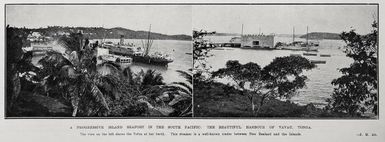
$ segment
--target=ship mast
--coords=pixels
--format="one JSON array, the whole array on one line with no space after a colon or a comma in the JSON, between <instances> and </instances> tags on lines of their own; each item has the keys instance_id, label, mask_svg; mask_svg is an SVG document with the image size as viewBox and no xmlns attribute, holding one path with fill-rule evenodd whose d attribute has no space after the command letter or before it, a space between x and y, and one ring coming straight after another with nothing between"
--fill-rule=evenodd
<instances>
[{"instance_id":1,"label":"ship mast","mask_svg":"<svg viewBox=\"0 0 385 142\"><path fill-rule=\"evenodd\" d=\"M151 27L151 23L150 25L147 38L147 43L145 49L146 47L145 56L147 56L148 55L151 45L149 45L153 43L150 43L150 37Z\"/></svg>"},{"instance_id":2,"label":"ship mast","mask_svg":"<svg viewBox=\"0 0 385 142\"><path fill-rule=\"evenodd\" d=\"M306 46L308 46L308 25L307 27L306 40Z\"/></svg>"},{"instance_id":3,"label":"ship mast","mask_svg":"<svg viewBox=\"0 0 385 142\"><path fill-rule=\"evenodd\" d=\"M292 36L293 40L293 44L295 41L295 27L293 25L293 34Z\"/></svg>"},{"instance_id":4,"label":"ship mast","mask_svg":"<svg viewBox=\"0 0 385 142\"><path fill-rule=\"evenodd\" d=\"M103 33L103 37L101 42L104 43L105 41L105 34L106 36L105 32L106 32L104 28L104 23L102 26Z\"/></svg>"},{"instance_id":5,"label":"ship mast","mask_svg":"<svg viewBox=\"0 0 385 142\"><path fill-rule=\"evenodd\" d=\"M243 33L244 25L242 23L241 34L241 38L240 36L241 43L241 47L243 43Z\"/></svg>"},{"instance_id":6,"label":"ship mast","mask_svg":"<svg viewBox=\"0 0 385 142\"><path fill-rule=\"evenodd\" d=\"M147 47L149 45L150 39L151 25L150 23L148 34Z\"/></svg>"},{"instance_id":7,"label":"ship mast","mask_svg":"<svg viewBox=\"0 0 385 142\"><path fill-rule=\"evenodd\" d=\"M243 35L243 26L245 25L242 24L241 34L241 38Z\"/></svg>"}]
</instances>

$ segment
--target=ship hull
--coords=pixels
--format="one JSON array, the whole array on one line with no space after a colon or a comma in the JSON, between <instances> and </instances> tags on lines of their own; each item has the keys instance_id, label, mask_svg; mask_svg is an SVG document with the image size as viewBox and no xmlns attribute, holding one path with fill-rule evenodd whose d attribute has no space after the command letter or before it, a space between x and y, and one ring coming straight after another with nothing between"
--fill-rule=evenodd
<instances>
[{"instance_id":1,"label":"ship hull","mask_svg":"<svg viewBox=\"0 0 385 142\"><path fill-rule=\"evenodd\" d=\"M172 62L172 61L160 58L156 58L147 56L130 56L133 58L133 62L135 62L147 64L153 65L166 66L170 63Z\"/></svg>"},{"instance_id":2,"label":"ship hull","mask_svg":"<svg viewBox=\"0 0 385 142\"><path fill-rule=\"evenodd\" d=\"M169 62L170 63L174 61L170 60L166 60L168 59L154 57L146 56L135 55L134 52L126 48L120 48L112 46L108 47L104 47L110 50L109 53L111 54L123 56L128 56L132 58L133 60L133 62L148 64L153 65L163 66L167 66Z\"/></svg>"},{"instance_id":3,"label":"ship hull","mask_svg":"<svg viewBox=\"0 0 385 142\"><path fill-rule=\"evenodd\" d=\"M311 47L305 47L291 46L287 46L279 48L282 50L286 50L299 51L312 51L316 52L319 50L317 48Z\"/></svg>"},{"instance_id":4,"label":"ship hull","mask_svg":"<svg viewBox=\"0 0 385 142\"><path fill-rule=\"evenodd\" d=\"M239 48L244 49L258 50L275 50L275 48L265 47L254 47L244 46Z\"/></svg>"}]
</instances>

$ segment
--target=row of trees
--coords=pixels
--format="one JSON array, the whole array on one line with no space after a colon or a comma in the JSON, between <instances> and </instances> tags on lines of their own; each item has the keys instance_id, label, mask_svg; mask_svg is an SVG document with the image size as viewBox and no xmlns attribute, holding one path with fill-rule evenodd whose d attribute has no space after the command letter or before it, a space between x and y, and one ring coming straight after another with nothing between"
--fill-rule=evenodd
<instances>
[{"instance_id":1,"label":"row of trees","mask_svg":"<svg viewBox=\"0 0 385 142\"><path fill-rule=\"evenodd\" d=\"M191 73L184 71L177 71L187 80L184 82L176 82L169 84L165 84L161 75L154 70L141 71L137 73L133 73L129 68L122 69L119 65L109 62L97 65L95 60L96 50L91 48L81 48L85 43L82 35L77 33L73 33L68 37L63 37L59 39L59 43L71 54L69 55L53 51L48 52L43 58L37 62L41 65L40 69L31 64L32 52L23 53L21 49L23 41L26 37L27 33L20 29L7 27L7 53L17 54L17 56L8 57L7 60L9 67L6 72L12 77L7 78L7 116L13 116L36 115L40 110L33 110L33 112L23 113L23 106L30 103L25 101L38 96L46 101L33 100L41 106L50 106L53 108L61 106L68 106L71 113L59 114L62 116L87 116L87 117L100 116L192 116L192 77ZM47 114L54 116L58 114Z\"/></svg>"},{"instance_id":2,"label":"row of trees","mask_svg":"<svg viewBox=\"0 0 385 142\"><path fill-rule=\"evenodd\" d=\"M44 36L48 36L52 37L54 36L58 36L57 34L59 33L64 34L61 32L68 33L72 33L76 32L80 30L84 32L84 36L85 36L92 39L113 38L119 39L121 35L123 35L127 38L136 39L146 39L148 34L147 31L136 31L120 27L111 28L95 27L76 27L56 26L49 26L45 28L39 28L33 29L23 28L23 30L30 32L38 32L44 35ZM178 35L168 35L160 33L151 33L153 39L168 40L191 40L191 36L187 35L180 34Z\"/></svg>"}]
</instances>

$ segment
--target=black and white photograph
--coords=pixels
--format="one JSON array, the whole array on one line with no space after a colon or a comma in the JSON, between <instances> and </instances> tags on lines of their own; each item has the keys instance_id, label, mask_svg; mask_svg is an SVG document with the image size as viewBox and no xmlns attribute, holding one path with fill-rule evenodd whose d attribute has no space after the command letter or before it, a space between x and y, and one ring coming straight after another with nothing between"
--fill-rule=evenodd
<instances>
[{"instance_id":1,"label":"black and white photograph","mask_svg":"<svg viewBox=\"0 0 385 142\"><path fill-rule=\"evenodd\" d=\"M384 38L384 0L309 0L305 1L269 0L185 0L177 1L157 0L99 1L83 0L43 0L1 0L2 22L0 43L4 46L0 53L1 78L0 117L0 141L57 142L79 141L86 142L128 142L164 142L232 142L281 141L310 142L316 141L329 142L382 142L385 138L384 98L381 88L385 88L382 61L385 50L378 48L385 45Z\"/></svg>"},{"instance_id":2,"label":"black and white photograph","mask_svg":"<svg viewBox=\"0 0 385 142\"><path fill-rule=\"evenodd\" d=\"M191 6L179 5L139 5L67 4L7 4L5 8L5 36L6 74L5 114L7 118L28 117L39 117L43 118L60 117L192 117L192 65Z\"/></svg>"},{"instance_id":3,"label":"black and white photograph","mask_svg":"<svg viewBox=\"0 0 385 142\"><path fill-rule=\"evenodd\" d=\"M193 6L193 20L194 66L193 70L194 78L194 117L227 118L231 117L242 118L277 118L322 119L326 118L337 119L378 119L378 53L378 4L320 4L316 5L308 4L266 4L264 5L207 5Z\"/></svg>"}]
</instances>

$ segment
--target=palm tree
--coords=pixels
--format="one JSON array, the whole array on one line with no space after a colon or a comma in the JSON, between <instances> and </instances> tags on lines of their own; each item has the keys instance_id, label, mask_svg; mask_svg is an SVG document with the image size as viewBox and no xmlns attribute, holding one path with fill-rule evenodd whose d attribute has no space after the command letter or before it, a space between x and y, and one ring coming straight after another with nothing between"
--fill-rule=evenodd
<instances>
[{"instance_id":1,"label":"palm tree","mask_svg":"<svg viewBox=\"0 0 385 142\"><path fill-rule=\"evenodd\" d=\"M69 49L79 49L71 46L77 46L76 40L63 40L62 44L72 54L68 55L52 51L50 52L43 58L39 62L42 66L41 70L37 73L41 81L41 85L35 90L40 90L39 93L56 98L61 99L70 104L73 109L72 116L107 116L111 114L119 114L113 112L112 108L120 107L124 103L129 104L133 104L131 97L128 92L122 92L125 90L120 78L122 74L119 67L113 64L106 63L96 66L96 64L93 60L93 51L90 49L83 50L80 56L76 54L76 51L72 51ZM97 68L107 68L112 72L108 74L105 74L98 72ZM70 44L65 41L70 41Z\"/></svg>"},{"instance_id":2,"label":"palm tree","mask_svg":"<svg viewBox=\"0 0 385 142\"><path fill-rule=\"evenodd\" d=\"M127 81L130 82L132 89L137 92L136 100L143 103L147 105L148 109L149 116L192 116L192 77L191 73L183 71L178 70L177 72L186 79L186 82L175 82L166 85L163 81L163 77L158 73L154 70L141 71L135 74L131 72L131 68L125 68L123 73Z\"/></svg>"},{"instance_id":3,"label":"palm tree","mask_svg":"<svg viewBox=\"0 0 385 142\"><path fill-rule=\"evenodd\" d=\"M192 90L193 92L192 85L192 77L191 70L190 68L189 72L178 70L177 71L181 76L185 78L186 82L174 82L170 84L167 88L168 88L168 94L171 95L173 99L168 104L174 108L176 110L173 116L180 116L184 117L188 116L192 116Z\"/></svg>"},{"instance_id":4,"label":"palm tree","mask_svg":"<svg viewBox=\"0 0 385 142\"><path fill-rule=\"evenodd\" d=\"M85 116L103 115L106 116L109 110L109 106L106 100L107 94L103 94L99 87L101 82L97 82L96 80L100 80L103 76L99 75L94 72L88 71L80 65L72 64L77 61L71 61L61 54L53 51L49 53L43 58L39 62L42 66L42 68L37 75L42 78L41 87L44 89L40 93L48 95L46 96L54 95L51 97L58 98L64 98L68 102L70 102L73 108L72 116L77 116L78 112Z\"/></svg>"},{"instance_id":5,"label":"palm tree","mask_svg":"<svg viewBox=\"0 0 385 142\"><path fill-rule=\"evenodd\" d=\"M127 81L130 77L132 80L130 81L134 90L139 94L136 98L137 101L146 104L148 108L148 116L170 116L168 115L175 111L174 110L171 106L169 106L162 100L159 98L162 96L166 86L160 73L158 73L154 70L149 70L145 71L141 70L141 71L135 74L131 73L131 70L126 68L124 72L127 76Z\"/></svg>"},{"instance_id":6,"label":"palm tree","mask_svg":"<svg viewBox=\"0 0 385 142\"><path fill-rule=\"evenodd\" d=\"M37 62L42 66L36 71L36 75L38 86L33 90L34 94L47 96L59 100L72 107L72 116L136 116L140 115L147 116L191 116L192 82L192 78L190 73L179 71L179 74L186 78L187 82L176 82L166 85L163 80L162 76L154 70L141 71L137 73L133 73L130 68L122 69L119 65L109 62L96 65L93 49L77 50L81 48L72 46L80 46L79 40L60 38L59 42L68 52L65 54L54 51L47 52L46 56ZM164 96L169 96L166 101Z\"/></svg>"}]
</instances>

